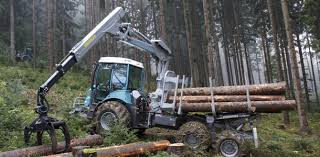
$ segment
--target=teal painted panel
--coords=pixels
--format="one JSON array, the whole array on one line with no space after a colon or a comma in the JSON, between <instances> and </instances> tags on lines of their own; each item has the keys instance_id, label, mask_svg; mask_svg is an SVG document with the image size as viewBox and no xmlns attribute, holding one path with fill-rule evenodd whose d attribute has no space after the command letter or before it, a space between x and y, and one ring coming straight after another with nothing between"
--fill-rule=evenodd
<instances>
[{"instance_id":1,"label":"teal painted panel","mask_svg":"<svg viewBox=\"0 0 320 157\"><path fill-rule=\"evenodd\" d=\"M130 91L128 90L117 90L112 92L102 101L107 101L111 99L118 99L126 103L127 104L128 104L132 105L133 103L133 99Z\"/></svg>"}]
</instances>

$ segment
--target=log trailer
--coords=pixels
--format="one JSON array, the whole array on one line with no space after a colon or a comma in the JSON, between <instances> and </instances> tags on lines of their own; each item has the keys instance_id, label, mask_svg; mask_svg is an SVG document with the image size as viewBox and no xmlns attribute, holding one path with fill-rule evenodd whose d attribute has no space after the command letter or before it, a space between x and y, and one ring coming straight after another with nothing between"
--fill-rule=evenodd
<instances>
[{"instance_id":1,"label":"log trailer","mask_svg":"<svg viewBox=\"0 0 320 157\"><path fill-rule=\"evenodd\" d=\"M240 155L241 151L240 147L242 142L247 139L253 139L257 145L257 134L256 130L253 126L253 122L257 115L256 109L261 112L278 112L294 108L294 102L289 103L289 105L283 107L278 101L270 101L269 106L263 104L261 108L255 101L250 102L250 96L243 98L247 101L241 103L239 107L231 102L224 103L218 102L215 94L219 89L211 86L204 89L198 89L186 88L189 82L184 76L181 78L172 71L168 71L169 60L172 58L171 51L165 43L161 40L151 40L132 27L130 23L121 23L122 17L126 14L120 6L114 10L95 27L92 31L73 47L66 57L58 64L56 70L45 83L40 86L37 95L37 106L35 110L39 115L30 126L25 127L24 132L25 143L30 143L30 138L32 133L36 133L37 144L41 145L43 140L42 136L44 132L48 133L51 139L52 147L52 151L56 153L66 150L70 147L70 137L66 123L62 120L58 120L48 115L48 102L45 97L49 90L57 81L89 52L90 48L96 44L101 38L107 34L121 42L145 51L150 54L156 62L156 66L157 78L156 77L157 88L155 92L145 94L143 90L144 82L144 68L142 63L127 58L111 57L102 57L95 66L92 78L90 89L84 101L84 105L76 110L85 109L86 117L91 120L96 133L102 133L110 130L111 125L118 121L125 123L131 128L140 130L142 133L145 129L157 126L179 130L180 137L177 138L177 142L182 142L194 149L206 149L211 146L224 156L232 157ZM185 89L189 95L193 96L192 91L204 92L206 103L194 103L183 100ZM57 146L56 130L62 130L64 136L65 144L64 150ZM256 87L251 88L246 85L247 92L254 91ZM216 135L216 130L223 130L218 138ZM248 131L244 131L244 128L248 128ZM276 105L280 106L279 110Z\"/></svg>"}]
</instances>

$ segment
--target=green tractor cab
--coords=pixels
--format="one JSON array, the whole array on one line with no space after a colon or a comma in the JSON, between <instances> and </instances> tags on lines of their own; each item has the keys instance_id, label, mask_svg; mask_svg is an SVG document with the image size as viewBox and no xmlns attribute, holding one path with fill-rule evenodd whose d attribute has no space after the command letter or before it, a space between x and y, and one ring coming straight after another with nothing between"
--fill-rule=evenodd
<instances>
[{"instance_id":1,"label":"green tractor cab","mask_svg":"<svg viewBox=\"0 0 320 157\"><path fill-rule=\"evenodd\" d=\"M92 119L96 122L96 131L101 132L106 131L110 129L110 125L116 120L120 120L129 124L136 120L134 120L131 115L136 113L136 108L135 103L137 98L145 94L143 93L144 79L144 68L142 63L129 59L125 58L113 57L102 57L99 61L94 70L92 78L92 82L91 87L88 91L86 97L83 99L85 103L80 103L82 109L79 109L79 105L75 111L79 111L83 109L87 109L86 114L87 118Z\"/></svg>"},{"instance_id":2,"label":"green tractor cab","mask_svg":"<svg viewBox=\"0 0 320 157\"><path fill-rule=\"evenodd\" d=\"M109 57L104 57L99 60L99 62L94 72L94 76L92 85L91 90L95 90L95 103L111 100L109 99L117 99L128 104L132 104L131 96L131 92L134 90L143 91L143 80L144 76L143 68L144 68L142 63L129 59L125 58Z\"/></svg>"}]
</instances>

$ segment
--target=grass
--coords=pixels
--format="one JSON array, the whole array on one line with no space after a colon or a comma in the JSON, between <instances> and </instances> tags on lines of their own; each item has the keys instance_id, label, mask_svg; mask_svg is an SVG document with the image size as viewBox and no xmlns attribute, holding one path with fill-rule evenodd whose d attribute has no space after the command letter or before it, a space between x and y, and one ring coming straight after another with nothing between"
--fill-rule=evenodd
<instances>
[{"instance_id":1,"label":"grass","mask_svg":"<svg viewBox=\"0 0 320 157\"><path fill-rule=\"evenodd\" d=\"M36 92L39 86L49 77L50 73L46 70L34 69L22 66L14 66L0 65L0 126L0 151L12 150L18 148L25 147L23 140L23 127L29 125L32 120L37 116L33 111L36 103ZM276 157L280 156L305 157L315 157L320 155L320 113L316 112L308 113L308 121L313 134L301 136L299 133L299 125L296 112L290 112L291 126L284 129L282 123L282 114L264 114L256 121L260 143L260 148L257 149L253 148L252 143L247 144L244 151L249 156ZM74 98L80 96L84 95L90 84L90 78L88 73L78 72L69 72L51 90L47 96L49 102L51 106L50 114L67 122L72 137L82 137L86 135L91 123L76 115L69 115L68 113L71 109ZM131 142L132 141L151 141L161 139L157 137L142 138L138 138L129 130L125 130L120 126L114 130L117 134L107 135L111 138L105 139L105 146ZM148 156L168 156L167 152L161 152L154 154L148 154Z\"/></svg>"},{"instance_id":2,"label":"grass","mask_svg":"<svg viewBox=\"0 0 320 157\"><path fill-rule=\"evenodd\" d=\"M299 134L299 127L297 114L293 111L290 115L291 121L291 125L283 130L282 119L282 114L266 114L262 116L260 122L258 119L257 126L261 144L259 149L249 149L249 152L254 156L275 156L273 157L281 156L314 157L320 155L320 123L318 119L320 118L320 114L318 113L309 114L308 118L310 127L312 131L312 135L303 135L303 136Z\"/></svg>"},{"instance_id":3,"label":"grass","mask_svg":"<svg viewBox=\"0 0 320 157\"><path fill-rule=\"evenodd\" d=\"M12 150L18 148L25 147L23 140L23 128L31 123L32 120L37 116L33 110L36 105L36 96L37 90L42 83L49 77L50 73L46 70L34 69L22 66L18 66L14 67L5 65L0 65L0 110L1 114L0 142L0 151ZM75 72L70 72L72 73L66 74L64 78L60 80L58 84L53 87L47 95L50 106L50 115L59 119L63 119L68 123L70 132L72 137L84 136L86 133L87 122L75 115L69 115L68 113L72 107L72 102L75 97L83 95L90 84L88 75L79 74Z\"/></svg>"}]
</instances>

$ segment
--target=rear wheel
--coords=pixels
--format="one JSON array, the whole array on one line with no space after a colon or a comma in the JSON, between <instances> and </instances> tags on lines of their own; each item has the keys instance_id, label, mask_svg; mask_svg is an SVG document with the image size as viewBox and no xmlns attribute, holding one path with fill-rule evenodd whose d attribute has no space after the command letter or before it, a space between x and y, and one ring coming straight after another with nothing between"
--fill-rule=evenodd
<instances>
[{"instance_id":1,"label":"rear wheel","mask_svg":"<svg viewBox=\"0 0 320 157\"><path fill-rule=\"evenodd\" d=\"M242 150L241 152L241 147L242 141L243 141L239 135L233 131L227 130L226 130L222 132L217 142L216 152L220 154L225 157L237 157L241 156Z\"/></svg>"},{"instance_id":2,"label":"rear wheel","mask_svg":"<svg viewBox=\"0 0 320 157\"><path fill-rule=\"evenodd\" d=\"M104 103L99 106L97 112L96 110L95 119L96 131L98 134L102 134L105 132L106 132L110 131L111 127L117 122L124 123L127 125L129 125L130 121L130 114L127 108L122 104L116 101L110 101Z\"/></svg>"},{"instance_id":3,"label":"rear wheel","mask_svg":"<svg viewBox=\"0 0 320 157\"><path fill-rule=\"evenodd\" d=\"M210 144L210 133L208 127L203 123L199 121L189 121L185 123L179 128L179 129L177 141L185 144L189 146L191 149L195 150L199 151L197 150L203 151L209 148Z\"/></svg>"}]
</instances>

